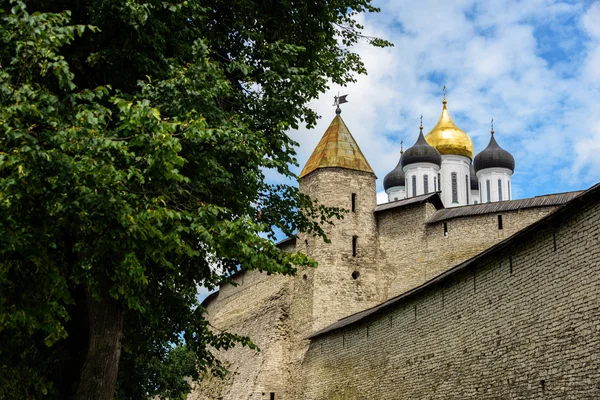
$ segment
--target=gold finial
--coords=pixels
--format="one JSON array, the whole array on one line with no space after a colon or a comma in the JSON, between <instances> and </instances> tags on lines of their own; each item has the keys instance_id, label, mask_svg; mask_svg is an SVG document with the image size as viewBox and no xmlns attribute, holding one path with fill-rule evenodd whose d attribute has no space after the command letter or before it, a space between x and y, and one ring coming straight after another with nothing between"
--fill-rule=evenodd
<instances>
[{"instance_id":1,"label":"gold finial","mask_svg":"<svg viewBox=\"0 0 600 400\"><path fill-rule=\"evenodd\" d=\"M423 127L422 122L423 116L421 113L420 120L420 129L422 132Z\"/></svg>"},{"instance_id":2,"label":"gold finial","mask_svg":"<svg viewBox=\"0 0 600 400\"><path fill-rule=\"evenodd\" d=\"M491 122L491 135L494 135L493 118L492 117Z\"/></svg>"},{"instance_id":3,"label":"gold finial","mask_svg":"<svg viewBox=\"0 0 600 400\"><path fill-rule=\"evenodd\" d=\"M443 88L443 103L445 106L447 102L446 97L446 85L444 85Z\"/></svg>"},{"instance_id":4,"label":"gold finial","mask_svg":"<svg viewBox=\"0 0 600 400\"><path fill-rule=\"evenodd\" d=\"M401 144L401 148L400 153L402 155L404 151L403 150L403 142L401 139L401 143L399 144Z\"/></svg>"}]
</instances>

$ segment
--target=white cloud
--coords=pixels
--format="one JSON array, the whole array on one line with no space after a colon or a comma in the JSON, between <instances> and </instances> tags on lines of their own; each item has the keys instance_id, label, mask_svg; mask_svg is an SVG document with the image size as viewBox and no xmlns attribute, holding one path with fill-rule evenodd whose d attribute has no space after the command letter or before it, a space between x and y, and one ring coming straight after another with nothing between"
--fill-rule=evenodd
<instances>
[{"instance_id":1,"label":"white cloud","mask_svg":"<svg viewBox=\"0 0 600 400\"><path fill-rule=\"evenodd\" d=\"M384 190L379 192L378 191L376 195L377 197L377 204L381 204L389 202L388 201L388 197Z\"/></svg>"},{"instance_id":2,"label":"white cloud","mask_svg":"<svg viewBox=\"0 0 600 400\"><path fill-rule=\"evenodd\" d=\"M350 94L341 114L378 177L378 191L382 188L383 177L397 164L400 139L405 141L405 149L416 141L420 113L424 115L425 131L431 129L438 119L441 109L441 85L448 85L449 110L456 123L472 137L477 153L489 142L489 121L493 116L498 142L515 156L517 165L513 181L514 193L526 196L585 188L600 180L600 20L600 3L541 0L494 0L483 2L472 0L430 0L414 1L384 0L375 3L383 10L379 15L360 16L368 34L386 38L396 45L390 49L377 49L361 43L356 49L365 62L369 75L359 77L357 83L345 88L334 87L311 105L323 116L315 130L300 129L289 134L299 143L298 160L302 167L333 117L332 98L337 91Z\"/></svg>"}]
</instances>

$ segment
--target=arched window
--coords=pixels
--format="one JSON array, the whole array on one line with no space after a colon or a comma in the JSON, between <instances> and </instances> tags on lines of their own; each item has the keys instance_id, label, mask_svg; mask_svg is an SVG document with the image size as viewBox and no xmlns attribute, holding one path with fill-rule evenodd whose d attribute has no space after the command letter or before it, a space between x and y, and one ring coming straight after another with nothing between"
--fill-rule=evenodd
<instances>
[{"instance_id":1,"label":"arched window","mask_svg":"<svg viewBox=\"0 0 600 400\"><path fill-rule=\"evenodd\" d=\"M428 176L426 173L423 177L424 191L425 195L426 194L429 192L428 187Z\"/></svg>"},{"instance_id":2,"label":"arched window","mask_svg":"<svg viewBox=\"0 0 600 400\"><path fill-rule=\"evenodd\" d=\"M456 172L452 172L451 176L452 190L452 203L458 203L458 197L457 178L457 174Z\"/></svg>"},{"instance_id":3,"label":"arched window","mask_svg":"<svg viewBox=\"0 0 600 400\"><path fill-rule=\"evenodd\" d=\"M440 189L438 189L441 193L442 189L441 175L439 172L438 174L438 188Z\"/></svg>"},{"instance_id":4,"label":"arched window","mask_svg":"<svg viewBox=\"0 0 600 400\"><path fill-rule=\"evenodd\" d=\"M417 194L416 179L416 175L413 175L412 178L412 195L414 198Z\"/></svg>"},{"instance_id":5,"label":"arched window","mask_svg":"<svg viewBox=\"0 0 600 400\"><path fill-rule=\"evenodd\" d=\"M469 202L469 193L470 189L469 180L469 176L467 175L465 175L465 179L466 197L466 203L468 206Z\"/></svg>"},{"instance_id":6,"label":"arched window","mask_svg":"<svg viewBox=\"0 0 600 400\"><path fill-rule=\"evenodd\" d=\"M479 191L480 199L480 203L483 203L483 196L481 188L481 183L479 183Z\"/></svg>"},{"instance_id":7,"label":"arched window","mask_svg":"<svg viewBox=\"0 0 600 400\"><path fill-rule=\"evenodd\" d=\"M437 178L438 177L434 176L434 192L437 192L438 191L437 186Z\"/></svg>"},{"instance_id":8,"label":"arched window","mask_svg":"<svg viewBox=\"0 0 600 400\"><path fill-rule=\"evenodd\" d=\"M511 183L509 179L508 184L508 200L511 200Z\"/></svg>"},{"instance_id":9,"label":"arched window","mask_svg":"<svg viewBox=\"0 0 600 400\"><path fill-rule=\"evenodd\" d=\"M503 200L502 189L502 180L500 179L498 179L498 195L499 201L501 201Z\"/></svg>"},{"instance_id":10,"label":"arched window","mask_svg":"<svg viewBox=\"0 0 600 400\"><path fill-rule=\"evenodd\" d=\"M490 180L486 180L487 197L487 202L489 203L491 201L491 197Z\"/></svg>"}]
</instances>

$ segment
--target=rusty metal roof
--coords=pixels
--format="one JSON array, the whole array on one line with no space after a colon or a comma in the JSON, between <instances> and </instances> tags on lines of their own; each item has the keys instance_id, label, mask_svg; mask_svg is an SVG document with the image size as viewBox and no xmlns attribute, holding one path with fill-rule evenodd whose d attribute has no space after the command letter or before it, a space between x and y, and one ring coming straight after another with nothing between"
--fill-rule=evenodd
<instances>
[{"instance_id":1,"label":"rusty metal roof","mask_svg":"<svg viewBox=\"0 0 600 400\"><path fill-rule=\"evenodd\" d=\"M417 203L430 202L439 210L444 208L443 204L439 196L438 192L433 192L431 193L417 196L405 199L395 201L378 205L376 207L374 211L377 212L396 208L401 207L408 205Z\"/></svg>"},{"instance_id":2,"label":"rusty metal roof","mask_svg":"<svg viewBox=\"0 0 600 400\"><path fill-rule=\"evenodd\" d=\"M563 193L546 195L523 199L479 204L450 208L439 210L426 222L429 224L460 217L480 215L538 207L555 206L561 205L580 195L584 191L574 191Z\"/></svg>"},{"instance_id":3,"label":"rusty metal roof","mask_svg":"<svg viewBox=\"0 0 600 400\"><path fill-rule=\"evenodd\" d=\"M301 178L312 172L318 168L337 167L373 173L373 171L340 115L336 115L305 165L299 176Z\"/></svg>"},{"instance_id":4,"label":"rusty metal roof","mask_svg":"<svg viewBox=\"0 0 600 400\"><path fill-rule=\"evenodd\" d=\"M350 325L364 321L402 302L415 296L421 292L439 284L443 284L448 279L460 272L471 266L485 257L503 250L515 243L525 239L534 232L547 226L552 224L555 220L559 220L567 213L573 213L580 209L581 204L587 202L598 202L600 198L600 184L597 184L586 191L576 192L569 193L578 193L570 199L572 200L563 204L544 217L530 225L517 232L508 238L498 243L469 259L457 265L419 286L376 306L341 319L309 336L308 339L314 339L330 332L338 330ZM568 193L539 197L561 196L570 194Z\"/></svg>"}]
</instances>

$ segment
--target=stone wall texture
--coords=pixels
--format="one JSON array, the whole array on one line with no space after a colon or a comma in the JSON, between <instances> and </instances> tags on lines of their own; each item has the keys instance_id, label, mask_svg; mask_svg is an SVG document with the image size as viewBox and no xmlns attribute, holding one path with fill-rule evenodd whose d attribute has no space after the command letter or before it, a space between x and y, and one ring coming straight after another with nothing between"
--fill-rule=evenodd
<instances>
[{"instance_id":1,"label":"stone wall texture","mask_svg":"<svg viewBox=\"0 0 600 400\"><path fill-rule=\"evenodd\" d=\"M553 230L524 241L501 255L486 258L471 270L458 273L452 280L426 290L380 318L310 341L306 337L338 320L411 290L494 245L553 211L556 207L529 208L502 213L503 229L498 228L498 214L462 217L432 224L426 223L436 211L431 203L412 204L374 213L376 202L375 175L341 168L320 168L301 179L300 190L324 204L350 210L343 219L326 228L331 244L307 235L282 244L284 251L302 251L318 261L318 268L302 270L294 277L270 276L254 271L237 274L238 287L226 286L206 305L209 319L215 328L249 336L262 351L238 348L219 354L232 373L224 380L208 379L196 387L189 400L271 400L271 392L277 400L464 398L542 398L592 398L598 385L598 314L598 209L590 208ZM583 370L589 369L588 379L583 381ZM353 237L357 244L353 253Z\"/></svg>"},{"instance_id":2,"label":"stone wall texture","mask_svg":"<svg viewBox=\"0 0 600 400\"><path fill-rule=\"evenodd\" d=\"M600 208L597 198L568 215L512 243L500 251L494 252L404 298L379 314L312 340L303 367L306 378L301 399L560 399L600 399Z\"/></svg>"}]
</instances>

